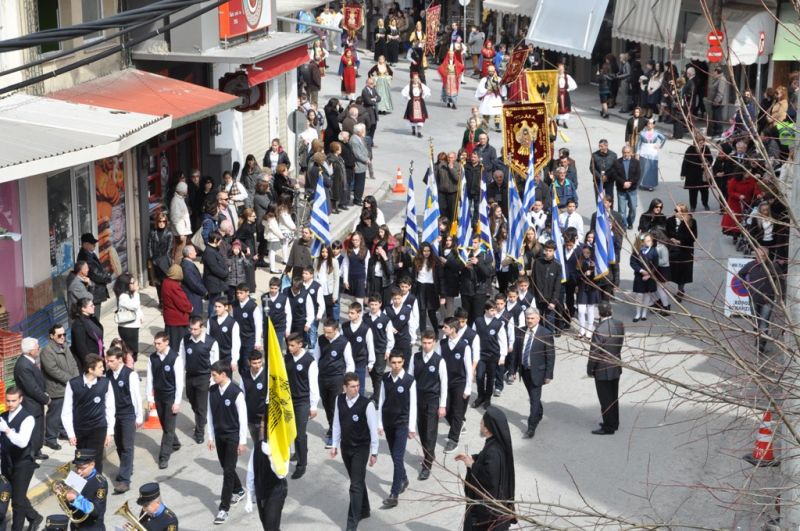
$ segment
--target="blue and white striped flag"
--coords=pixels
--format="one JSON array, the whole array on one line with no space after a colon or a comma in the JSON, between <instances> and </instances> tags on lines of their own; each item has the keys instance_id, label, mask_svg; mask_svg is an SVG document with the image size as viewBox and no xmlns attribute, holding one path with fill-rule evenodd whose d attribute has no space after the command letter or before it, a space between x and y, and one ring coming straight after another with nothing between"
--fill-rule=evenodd
<instances>
[{"instance_id":1,"label":"blue and white striped flag","mask_svg":"<svg viewBox=\"0 0 800 531\"><path fill-rule=\"evenodd\" d=\"M330 245L331 240L328 203L326 193L324 186L323 179L319 177L315 190L312 201L313 206L310 215L310 222L309 227L312 233L313 237L311 248L311 256L317 258L323 245Z\"/></svg>"},{"instance_id":2,"label":"blue and white striped flag","mask_svg":"<svg viewBox=\"0 0 800 531\"><path fill-rule=\"evenodd\" d=\"M458 218L456 226L456 239L458 250L458 256L465 265L467 263L472 235L472 209L469 200L467 190L466 181L462 168L462 175L459 193L460 200L458 210Z\"/></svg>"},{"instance_id":3,"label":"blue and white striped flag","mask_svg":"<svg viewBox=\"0 0 800 531\"><path fill-rule=\"evenodd\" d=\"M532 143L530 148L529 163L527 173L527 177L524 190L523 201L522 200L524 211L526 214L530 212L535 202L535 189L536 185L534 176L535 174L535 143Z\"/></svg>"},{"instance_id":4,"label":"blue and white striped flag","mask_svg":"<svg viewBox=\"0 0 800 531\"><path fill-rule=\"evenodd\" d=\"M523 209L523 204L517 189L514 176L509 176L509 232L506 244L506 255L520 262L525 234L528 228L528 221L526 213Z\"/></svg>"},{"instance_id":5,"label":"blue and white striped flag","mask_svg":"<svg viewBox=\"0 0 800 531\"><path fill-rule=\"evenodd\" d=\"M602 278L609 273L609 254L608 250L610 241L609 243L608 235L610 231L608 216L604 204L604 194L602 190L598 196L596 219L596 229L594 250L595 258L595 280Z\"/></svg>"},{"instance_id":6,"label":"blue and white striped flag","mask_svg":"<svg viewBox=\"0 0 800 531\"><path fill-rule=\"evenodd\" d=\"M433 164L433 160L431 160L431 166L428 170L424 179L427 185L426 190L425 205L423 217L423 227L422 240L431 244L435 248L434 244L439 235L438 220L440 216L438 193Z\"/></svg>"},{"instance_id":7,"label":"blue and white striped flag","mask_svg":"<svg viewBox=\"0 0 800 531\"><path fill-rule=\"evenodd\" d=\"M409 175L408 183L406 212L405 233L405 246L411 255L415 256L419 250L418 230L416 214L414 185L412 175Z\"/></svg>"},{"instance_id":8,"label":"blue and white striped flag","mask_svg":"<svg viewBox=\"0 0 800 531\"><path fill-rule=\"evenodd\" d=\"M552 235L556 245L555 254L555 259L559 261L561 269L561 282L564 283L567 279L563 251L564 243L562 233L562 229L559 222L558 199L556 188L554 182L552 189Z\"/></svg>"},{"instance_id":9,"label":"blue and white striped flag","mask_svg":"<svg viewBox=\"0 0 800 531\"><path fill-rule=\"evenodd\" d=\"M481 181L481 194L478 215L478 223L477 232L480 237L481 243L485 250L486 254L494 260L492 238L490 227L488 211L487 190L487 182L482 178Z\"/></svg>"}]
</instances>

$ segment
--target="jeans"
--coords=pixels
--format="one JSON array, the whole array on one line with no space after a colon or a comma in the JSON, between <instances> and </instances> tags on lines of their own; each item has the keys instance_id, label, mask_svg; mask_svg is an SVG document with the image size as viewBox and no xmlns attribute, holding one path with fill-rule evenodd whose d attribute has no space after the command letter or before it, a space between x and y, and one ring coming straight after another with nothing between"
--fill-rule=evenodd
<instances>
[{"instance_id":1,"label":"jeans","mask_svg":"<svg viewBox=\"0 0 800 531\"><path fill-rule=\"evenodd\" d=\"M236 471L236 467L238 459L238 439L217 439L215 442L218 459L223 469L223 482L219 510L229 511L231 500L233 493L239 493L243 491L241 482Z\"/></svg>"},{"instance_id":2,"label":"jeans","mask_svg":"<svg viewBox=\"0 0 800 531\"><path fill-rule=\"evenodd\" d=\"M320 322L314 319L311 324L308 332L304 334L306 341L306 348L309 350L313 350L317 343L319 323Z\"/></svg>"},{"instance_id":3,"label":"jeans","mask_svg":"<svg viewBox=\"0 0 800 531\"><path fill-rule=\"evenodd\" d=\"M356 367L354 372L358 375L359 383L360 387L359 388L359 395L365 396L366 377L367 369L366 367Z\"/></svg>"},{"instance_id":4,"label":"jeans","mask_svg":"<svg viewBox=\"0 0 800 531\"><path fill-rule=\"evenodd\" d=\"M390 492L390 496L395 497L399 495L402 483L407 480L407 477L404 464L404 456L408 439L409 428L406 422L403 426L384 426L384 430L389 447L391 456L393 463L393 478Z\"/></svg>"},{"instance_id":5,"label":"jeans","mask_svg":"<svg viewBox=\"0 0 800 531\"><path fill-rule=\"evenodd\" d=\"M133 470L134 448L134 444L136 429L136 420L134 416L118 416L116 420L114 432L114 439L118 456L119 456L120 464L116 481L125 484L130 484Z\"/></svg>"},{"instance_id":6,"label":"jeans","mask_svg":"<svg viewBox=\"0 0 800 531\"><path fill-rule=\"evenodd\" d=\"M771 316L773 309L773 304L767 300L766 302L756 303L752 303L758 333L757 344L757 351L759 355L764 354L767 342L770 338L769 331Z\"/></svg>"},{"instance_id":7,"label":"jeans","mask_svg":"<svg viewBox=\"0 0 800 531\"><path fill-rule=\"evenodd\" d=\"M53 398L47 409L45 424L46 424L45 437L45 441L48 443L57 443L57 439L60 433L65 433L61 420L61 414L64 400L63 396L58 398Z\"/></svg>"},{"instance_id":8,"label":"jeans","mask_svg":"<svg viewBox=\"0 0 800 531\"><path fill-rule=\"evenodd\" d=\"M636 189L621 190L617 189L617 206L618 212L621 216L626 224L625 229L630 229L634 227L636 213L638 202L638 193Z\"/></svg>"}]
</instances>

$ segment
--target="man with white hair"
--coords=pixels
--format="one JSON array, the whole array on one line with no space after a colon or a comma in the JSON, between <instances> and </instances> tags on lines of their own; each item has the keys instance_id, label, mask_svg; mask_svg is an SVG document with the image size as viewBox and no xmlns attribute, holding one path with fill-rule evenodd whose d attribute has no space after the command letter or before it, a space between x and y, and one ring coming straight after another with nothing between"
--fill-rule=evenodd
<instances>
[{"instance_id":1,"label":"man with white hair","mask_svg":"<svg viewBox=\"0 0 800 531\"><path fill-rule=\"evenodd\" d=\"M353 129L354 133L350 140L349 144L356 161L354 176L354 180L353 203L361 207L364 190L367 170L372 163L369 156L369 150L366 143L366 128L365 124L360 123L355 125Z\"/></svg>"},{"instance_id":2,"label":"man with white hair","mask_svg":"<svg viewBox=\"0 0 800 531\"><path fill-rule=\"evenodd\" d=\"M182 250L185 245L192 234L191 216L189 210L186 199L188 195L188 186L186 182L179 182L176 186L175 193L170 204L170 211L169 215L172 228L177 237L174 253L174 262L176 263L180 260Z\"/></svg>"},{"instance_id":3,"label":"man with white hair","mask_svg":"<svg viewBox=\"0 0 800 531\"><path fill-rule=\"evenodd\" d=\"M543 416L543 407L541 401L542 386L552 382L555 357L553 332L543 324L540 323L541 317L538 309L531 307L526 310L525 317L527 329L523 338L520 366L520 373L529 396L530 406L530 411L527 423L527 430L522 438L529 439L534 437L536 429Z\"/></svg>"},{"instance_id":4,"label":"man with white hair","mask_svg":"<svg viewBox=\"0 0 800 531\"><path fill-rule=\"evenodd\" d=\"M14 368L14 378L16 385L22 392L25 399L23 405L34 419L34 428L31 435L30 442L31 455L37 460L44 460L49 457L41 452L43 441L44 408L51 403L51 398L46 392L46 383L38 361L40 349L37 338L27 337L22 340L21 346L22 354L18 359Z\"/></svg>"}]
</instances>

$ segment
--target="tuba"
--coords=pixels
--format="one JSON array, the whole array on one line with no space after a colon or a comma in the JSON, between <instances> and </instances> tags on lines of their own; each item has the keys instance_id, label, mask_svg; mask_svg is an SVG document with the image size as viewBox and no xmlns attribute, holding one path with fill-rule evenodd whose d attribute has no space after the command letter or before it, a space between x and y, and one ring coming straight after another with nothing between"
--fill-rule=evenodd
<instances>
[{"instance_id":1,"label":"tuba","mask_svg":"<svg viewBox=\"0 0 800 531\"><path fill-rule=\"evenodd\" d=\"M128 506L128 502L126 500L115 512L114 514L124 517L128 522L124 528L135 531L147 531L147 529L141 522L141 518L137 518L130 510Z\"/></svg>"}]
</instances>

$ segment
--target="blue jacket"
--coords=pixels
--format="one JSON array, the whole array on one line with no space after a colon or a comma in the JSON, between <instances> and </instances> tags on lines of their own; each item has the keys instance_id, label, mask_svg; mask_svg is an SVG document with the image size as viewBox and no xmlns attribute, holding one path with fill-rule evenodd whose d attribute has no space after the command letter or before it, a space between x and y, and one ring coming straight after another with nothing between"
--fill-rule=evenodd
<instances>
[{"instance_id":1,"label":"blue jacket","mask_svg":"<svg viewBox=\"0 0 800 531\"><path fill-rule=\"evenodd\" d=\"M564 184L560 186L557 180L554 182L555 190L558 196L558 201L557 206L560 208L565 208L569 200L571 199L578 203L578 197L576 188L572 182L568 179L565 179Z\"/></svg>"},{"instance_id":2,"label":"blue jacket","mask_svg":"<svg viewBox=\"0 0 800 531\"><path fill-rule=\"evenodd\" d=\"M183 273L182 288L193 307L192 315L200 316L203 315L203 299L208 293L201 276L199 270L192 260L185 258L181 262L181 266Z\"/></svg>"}]
</instances>

